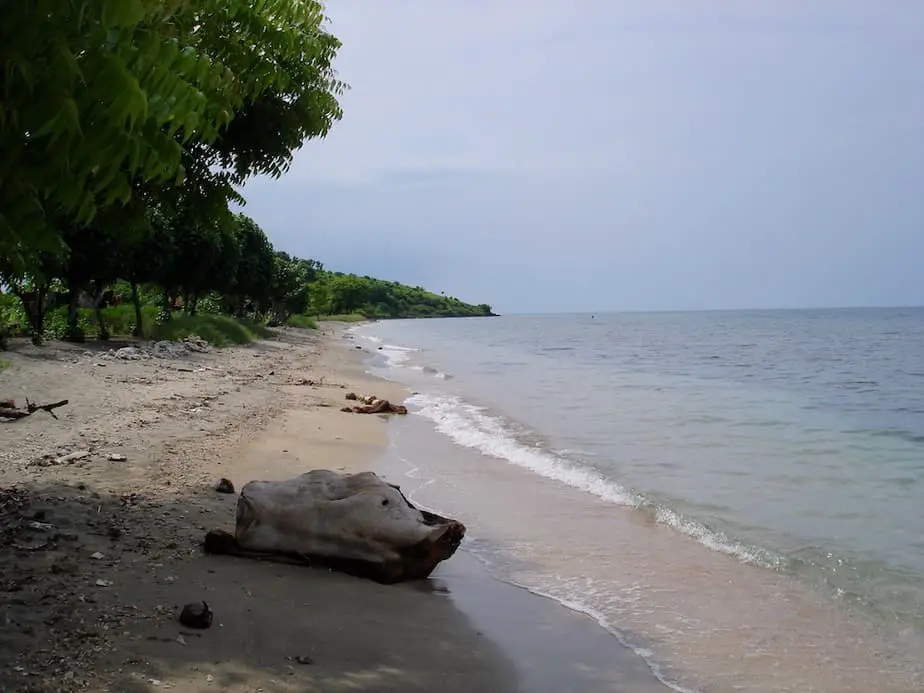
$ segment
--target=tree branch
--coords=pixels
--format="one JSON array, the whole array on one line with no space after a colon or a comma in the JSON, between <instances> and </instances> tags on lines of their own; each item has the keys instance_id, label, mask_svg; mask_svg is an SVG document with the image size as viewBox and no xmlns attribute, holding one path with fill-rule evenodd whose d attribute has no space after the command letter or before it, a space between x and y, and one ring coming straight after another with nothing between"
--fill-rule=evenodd
<instances>
[{"instance_id":1,"label":"tree branch","mask_svg":"<svg viewBox=\"0 0 924 693\"><path fill-rule=\"evenodd\" d=\"M8 400L0 402L0 419L15 420L25 418L38 411L45 411L55 419L59 418L54 413L54 409L67 405L70 402L66 399L46 404L36 404L26 399L26 409L21 409L11 406L12 401Z\"/></svg>"}]
</instances>

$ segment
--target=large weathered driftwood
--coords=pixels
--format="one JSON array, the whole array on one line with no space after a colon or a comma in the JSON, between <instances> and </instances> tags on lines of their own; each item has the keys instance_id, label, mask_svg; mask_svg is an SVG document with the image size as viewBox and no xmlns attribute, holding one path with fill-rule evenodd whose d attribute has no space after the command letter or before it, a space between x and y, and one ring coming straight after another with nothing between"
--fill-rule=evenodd
<instances>
[{"instance_id":1,"label":"large weathered driftwood","mask_svg":"<svg viewBox=\"0 0 924 693\"><path fill-rule=\"evenodd\" d=\"M417 509L398 489L373 473L341 474L327 470L314 470L293 479L278 482L252 481L243 486L237 505L235 535L220 531L209 532L205 541L205 552L327 567L384 583L426 578L438 563L451 557L464 538L465 528L460 522Z\"/></svg>"}]
</instances>

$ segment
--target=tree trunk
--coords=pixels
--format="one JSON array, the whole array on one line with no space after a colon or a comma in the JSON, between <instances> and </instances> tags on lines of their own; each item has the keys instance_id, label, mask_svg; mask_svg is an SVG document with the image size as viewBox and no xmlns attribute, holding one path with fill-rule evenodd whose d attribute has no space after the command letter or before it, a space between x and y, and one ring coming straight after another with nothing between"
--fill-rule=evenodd
<instances>
[{"instance_id":1,"label":"tree trunk","mask_svg":"<svg viewBox=\"0 0 924 693\"><path fill-rule=\"evenodd\" d=\"M67 327L76 330L78 323L78 313L79 289L70 288L68 292L68 310Z\"/></svg>"},{"instance_id":2,"label":"tree trunk","mask_svg":"<svg viewBox=\"0 0 924 693\"><path fill-rule=\"evenodd\" d=\"M137 338L142 338L144 333L143 330L142 314L137 282L133 281L131 283L131 293L135 316L135 325L133 331L133 336Z\"/></svg>"},{"instance_id":3,"label":"tree trunk","mask_svg":"<svg viewBox=\"0 0 924 693\"><path fill-rule=\"evenodd\" d=\"M168 289L164 289L162 297L163 301L163 307L162 318L164 322L170 321L171 316L172 302L172 298Z\"/></svg>"},{"instance_id":4,"label":"tree trunk","mask_svg":"<svg viewBox=\"0 0 924 693\"><path fill-rule=\"evenodd\" d=\"M37 346L43 344L45 311L45 302L47 294L47 286L43 286L31 292L26 292L15 287L11 287L12 292L19 298L25 310L30 327L30 334L32 343Z\"/></svg>"},{"instance_id":5,"label":"tree trunk","mask_svg":"<svg viewBox=\"0 0 924 693\"><path fill-rule=\"evenodd\" d=\"M104 341L109 340L110 334L105 324L101 311L100 304L104 288L102 285L98 285L94 288L93 299L93 307L95 318L96 318L99 330L99 339Z\"/></svg>"}]
</instances>

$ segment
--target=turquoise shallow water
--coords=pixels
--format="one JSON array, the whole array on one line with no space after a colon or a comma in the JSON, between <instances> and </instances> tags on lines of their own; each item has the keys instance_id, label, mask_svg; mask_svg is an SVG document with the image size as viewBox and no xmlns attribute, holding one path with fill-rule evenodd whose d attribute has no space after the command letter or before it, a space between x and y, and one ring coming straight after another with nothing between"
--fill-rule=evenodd
<instances>
[{"instance_id":1,"label":"turquoise shallow water","mask_svg":"<svg viewBox=\"0 0 924 693\"><path fill-rule=\"evenodd\" d=\"M831 600L859 610L902 634L924 635L924 309L849 310L585 315L384 322L359 327L355 337L374 352L373 368L412 387L411 408L454 444L565 484L613 504L633 507L651 520L718 553L799 581Z\"/></svg>"}]
</instances>

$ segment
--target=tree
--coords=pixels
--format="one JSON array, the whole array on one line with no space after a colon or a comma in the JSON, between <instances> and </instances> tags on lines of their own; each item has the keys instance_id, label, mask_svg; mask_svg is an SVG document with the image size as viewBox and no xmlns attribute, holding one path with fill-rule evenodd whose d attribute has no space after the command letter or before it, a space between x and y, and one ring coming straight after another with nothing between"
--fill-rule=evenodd
<instances>
[{"instance_id":1,"label":"tree","mask_svg":"<svg viewBox=\"0 0 924 693\"><path fill-rule=\"evenodd\" d=\"M297 258L290 257L286 252L276 252L274 263L274 277L271 287L271 313L270 324L283 324L291 315L304 313L307 309L309 304L309 284L307 280L309 267Z\"/></svg>"},{"instance_id":2,"label":"tree","mask_svg":"<svg viewBox=\"0 0 924 693\"><path fill-rule=\"evenodd\" d=\"M78 301L82 292L88 291L93 298L94 312L99 328L100 339L108 339L108 332L99 310L100 299L106 285L116 280L120 273L122 248L118 247L119 237L112 226L91 225L87 227L78 227L73 224L64 224L62 231L62 238L66 246L61 263L60 277L67 287L68 305L68 327L65 338L74 341L83 341L84 336L78 325Z\"/></svg>"},{"instance_id":3,"label":"tree","mask_svg":"<svg viewBox=\"0 0 924 693\"><path fill-rule=\"evenodd\" d=\"M122 262L122 276L129 282L135 315L135 325L133 333L135 337L143 337L143 319L139 291L139 286L143 283L155 282L169 275L177 254L176 240L171 222L172 210L150 203L145 209L143 220L123 245Z\"/></svg>"},{"instance_id":4,"label":"tree","mask_svg":"<svg viewBox=\"0 0 924 693\"><path fill-rule=\"evenodd\" d=\"M333 277L329 282L330 308L331 313L351 313L357 310L368 300L369 290L368 281L354 275L347 275L341 274Z\"/></svg>"},{"instance_id":5,"label":"tree","mask_svg":"<svg viewBox=\"0 0 924 693\"><path fill-rule=\"evenodd\" d=\"M234 217L234 230L236 235L240 256L233 283L226 297L226 306L241 318L249 304L255 313L263 313L270 308L273 297L276 263L276 258L272 245L261 228L251 219L245 215L239 214Z\"/></svg>"},{"instance_id":6,"label":"tree","mask_svg":"<svg viewBox=\"0 0 924 693\"><path fill-rule=\"evenodd\" d=\"M139 183L166 189L183 181L193 160L201 171L216 169L216 180L226 186L256 171L278 176L287 166L293 150L309 137L324 135L340 114L336 98L344 87L334 78L331 62L340 42L323 30L323 5L307 0L86 0L82 2L34 1L4 4L0 35L0 235L0 252L14 273L27 273L38 252L57 252L61 237L57 218L79 227L92 221L100 209L129 201Z\"/></svg>"},{"instance_id":7,"label":"tree","mask_svg":"<svg viewBox=\"0 0 924 693\"><path fill-rule=\"evenodd\" d=\"M27 263L29 271L25 270L26 264L8 255L0 255L0 283L9 288L10 292L20 300L29 322L31 341L37 345L43 343L45 315L49 305L50 292L60 272L62 257L62 250L52 251L29 248Z\"/></svg>"}]
</instances>

